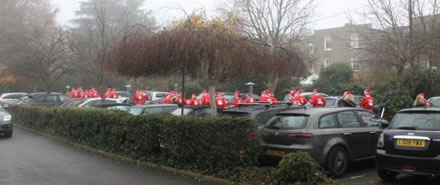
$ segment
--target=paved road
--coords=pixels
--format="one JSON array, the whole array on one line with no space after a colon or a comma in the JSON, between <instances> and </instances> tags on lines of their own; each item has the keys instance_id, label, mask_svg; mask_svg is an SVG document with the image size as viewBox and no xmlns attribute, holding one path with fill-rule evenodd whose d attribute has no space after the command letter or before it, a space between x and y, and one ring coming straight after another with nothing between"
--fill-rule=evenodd
<instances>
[{"instance_id":1,"label":"paved road","mask_svg":"<svg viewBox=\"0 0 440 185\"><path fill-rule=\"evenodd\" d=\"M89 153L81 151L72 147L41 136L38 136L15 127L13 138L0 138L0 185L194 185L203 184L194 180L171 174L155 169L139 169L134 166L119 162Z\"/></svg>"},{"instance_id":2,"label":"paved road","mask_svg":"<svg viewBox=\"0 0 440 185\"><path fill-rule=\"evenodd\" d=\"M344 185L440 185L440 179L435 180L431 180L425 177L413 176L399 174L394 182L385 182L380 179L377 174L374 162L374 160L370 160L365 162L355 163L351 166L347 175L339 179L336 179L339 184Z\"/></svg>"}]
</instances>

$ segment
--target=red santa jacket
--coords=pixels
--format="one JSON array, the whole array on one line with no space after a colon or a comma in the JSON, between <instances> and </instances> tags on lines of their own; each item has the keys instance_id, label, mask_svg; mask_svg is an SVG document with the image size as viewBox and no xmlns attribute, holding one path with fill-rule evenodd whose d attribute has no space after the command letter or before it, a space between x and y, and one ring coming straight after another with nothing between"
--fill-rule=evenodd
<instances>
[{"instance_id":1,"label":"red santa jacket","mask_svg":"<svg viewBox=\"0 0 440 185\"><path fill-rule=\"evenodd\" d=\"M240 97L235 97L233 101L230 103L236 107L238 107L239 104L243 103L243 99Z\"/></svg>"},{"instance_id":2,"label":"red santa jacket","mask_svg":"<svg viewBox=\"0 0 440 185\"><path fill-rule=\"evenodd\" d=\"M318 108L325 107L326 103L326 101L324 97L318 94L317 94L313 95L313 96L310 102L308 102L314 106L312 107Z\"/></svg>"},{"instance_id":3,"label":"red santa jacket","mask_svg":"<svg viewBox=\"0 0 440 185\"><path fill-rule=\"evenodd\" d=\"M360 105L361 106L365 109L371 112L373 112L374 103L374 99L369 95L367 95L361 100Z\"/></svg>"},{"instance_id":4,"label":"red santa jacket","mask_svg":"<svg viewBox=\"0 0 440 185\"><path fill-rule=\"evenodd\" d=\"M210 96L206 94L203 94L201 99L202 103L202 105L210 105Z\"/></svg>"},{"instance_id":5,"label":"red santa jacket","mask_svg":"<svg viewBox=\"0 0 440 185\"><path fill-rule=\"evenodd\" d=\"M217 107L225 109L227 106L227 104L224 98L220 97L217 97L215 100L216 105Z\"/></svg>"},{"instance_id":6,"label":"red santa jacket","mask_svg":"<svg viewBox=\"0 0 440 185\"><path fill-rule=\"evenodd\" d=\"M297 95L299 96L296 96L294 100L294 104L303 106L304 105L308 103L307 99L303 96L301 95Z\"/></svg>"}]
</instances>

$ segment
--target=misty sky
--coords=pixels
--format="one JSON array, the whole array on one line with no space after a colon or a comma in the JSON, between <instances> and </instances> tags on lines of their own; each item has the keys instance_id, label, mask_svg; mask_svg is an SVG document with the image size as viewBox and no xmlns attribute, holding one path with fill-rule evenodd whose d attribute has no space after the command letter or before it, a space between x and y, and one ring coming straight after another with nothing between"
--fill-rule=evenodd
<instances>
[{"instance_id":1,"label":"misty sky","mask_svg":"<svg viewBox=\"0 0 440 185\"><path fill-rule=\"evenodd\" d=\"M367 6L367 0L316 0L317 4L316 15L313 22L313 29L319 29L343 26L344 24L349 22L347 17L352 16L359 22L363 22L362 16L359 16L360 12L364 11L363 7ZM205 8L208 13L214 11L219 0L146 0L145 7L153 11L154 15L160 24L164 24L169 21L174 20L182 15L180 10L176 10L180 7L183 7L188 13L195 9ZM52 0L55 6L59 8L59 13L57 19L58 23L64 24L73 18L74 18L74 11L78 9L80 0Z\"/></svg>"}]
</instances>

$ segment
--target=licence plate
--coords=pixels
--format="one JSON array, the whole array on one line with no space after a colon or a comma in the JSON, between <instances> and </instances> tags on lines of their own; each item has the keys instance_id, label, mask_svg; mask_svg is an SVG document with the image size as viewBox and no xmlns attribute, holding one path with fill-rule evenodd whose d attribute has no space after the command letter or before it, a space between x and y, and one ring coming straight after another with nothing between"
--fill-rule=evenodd
<instances>
[{"instance_id":1,"label":"licence plate","mask_svg":"<svg viewBox=\"0 0 440 185\"><path fill-rule=\"evenodd\" d=\"M267 153L267 155L281 157L284 155L284 152L282 151L268 150Z\"/></svg>"},{"instance_id":2,"label":"licence plate","mask_svg":"<svg viewBox=\"0 0 440 185\"><path fill-rule=\"evenodd\" d=\"M397 142L397 146L412 147L419 147L424 148L426 143L425 142L424 140L414 140L402 139L398 139Z\"/></svg>"}]
</instances>

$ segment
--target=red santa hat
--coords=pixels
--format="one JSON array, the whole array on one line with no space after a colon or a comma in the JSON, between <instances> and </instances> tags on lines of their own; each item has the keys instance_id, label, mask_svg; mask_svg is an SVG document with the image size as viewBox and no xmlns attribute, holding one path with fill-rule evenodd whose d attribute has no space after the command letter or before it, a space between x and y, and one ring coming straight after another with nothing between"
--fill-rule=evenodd
<instances>
[{"instance_id":1,"label":"red santa hat","mask_svg":"<svg viewBox=\"0 0 440 185\"><path fill-rule=\"evenodd\" d=\"M217 96L221 96L221 93L220 92L216 92L215 95L215 96L219 97Z\"/></svg>"},{"instance_id":2,"label":"red santa hat","mask_svg":"<svg viewBox=\"0 0 440 185\"><path fill-rule=\"evenodd\" d=\"M419 96L424 97L425 97L424 93L422 91L419 95Z\"/></svg>"},{"instance_id":3,"label":"red santa hat","mask_svg":"<svg viewBox=\"0 0 440 185\"><path fill-rule=\"evenodd\" d=\"M236 89L235 94L237 97L240 96L240 92L241 91L237 90Z\"/></svg>"},{"instance_id":4,"label":"red santa hat","mask_svg":"<svg viewBox=\"0 0 440 185\"><path fill-rule=\"evenodd\" d=\"M202 93L207 93L207 90L203 90Z\"/></svg>"},{"instance_id":5,"label":"red santa hat","mask_svg":"<svg viewBox=\"0 0 440 185\"><path fill-rule=\"evenodd\" d=\"M351 92L347 90L347 91L344 92L344 95L348 95L352 93Z\"/></svg>"},{"instance_id":6,"label":"red santa hat","mask_svg":"<svg viewBox=\"0 0 440 185\"><path fill-rule=\"evenodd\" d=\"M298 96L299 95L304 91L302 89L298 89L297 92Z\"/></svg>"},{"instance_id":7,"label":"red santa hat","mask_svg":"<svg viewBox=\"0 0 440 185\"><path fill-rule=\"evenodd\" d=\"M317 89L315 87L312 91L313 94L316 94L317 93Z\"/></svg>"},{"instance_id":8,"label":"red santa hat","mask_svg":"<svg viewBox=\"0 0 440 185\"><path fill-rule=\"evenodd\" d=\"M290 93L291 96L295 96L296 92L296 90L291 90Z\"/></svg>"},{"instance_id":9,"label":"red santa hat","mask_svg":"<svg viewBox=\"0 0 440 185\"><path fill-rule=\"evenodd\" d=\"M372 90L367 88L366 90L365 88L364 94L367 95L371 94L372 92Z\"/></svg>"}]
</instances>

